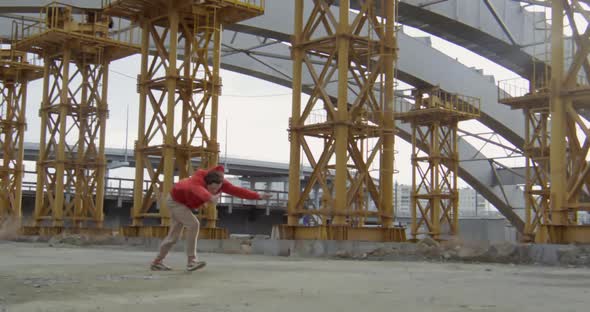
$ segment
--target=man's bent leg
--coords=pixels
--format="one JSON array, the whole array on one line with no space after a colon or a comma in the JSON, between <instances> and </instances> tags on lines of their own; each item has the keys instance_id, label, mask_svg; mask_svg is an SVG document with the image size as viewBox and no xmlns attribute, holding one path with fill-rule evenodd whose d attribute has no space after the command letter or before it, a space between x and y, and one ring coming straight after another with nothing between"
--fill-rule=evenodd
<instances>
[{"instance_id":1,"label":"man's bent leg","mask_svg":"<svg viewBox=\"0 0 590 312\"><path fill-rule=\"evenodd\" d=\"M170 211L170 225L168 233L166 237L162 241L159 246L159 252L156 261L160 261L164 259L167 255L172 246L177 242L182 230L183 225L176 215ZM169 194L167 198L167 204L169 208L174 202Z\"/></svg>"},{"instance_id":2,"label":"man's bent leg","mask_svg":"<svg viewBox=\"0 0 590 312\"><path fill-rule=\"evenodd\" d=\"M196 240L199 232L200 224L197 218L193 214L191 210L182 205L177 204L177 206L171 209L178 219L186 229L186 253L189 258L196 258Z\"/></svg>"},{"instance_id":3,"label":"man's bent leg","mask_svg":"<svg viewBox=\"0 0 590 312\"><path fill-rule=\"evenodd\" d=\"M169 252L172 247L177 242L183 228L183 224L171 215L171 223L168 234L164 240L161 243L159 247L159 252L156 261L160 261L164 259Z\"/></svg>"}]
</instances>

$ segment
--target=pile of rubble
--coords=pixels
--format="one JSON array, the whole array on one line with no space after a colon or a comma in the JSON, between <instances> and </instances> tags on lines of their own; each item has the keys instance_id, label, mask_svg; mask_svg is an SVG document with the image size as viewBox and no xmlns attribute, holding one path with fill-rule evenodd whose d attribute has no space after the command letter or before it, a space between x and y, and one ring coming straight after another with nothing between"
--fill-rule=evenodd
<instances>
[{"instance_id":1,"label":"pile of rubble","mask_svg":"<svg viewBox=\"0 0 590 312\"><path fill-rule=\"evenodd\" d=\"M504 242L493 243L487 242L466 242L454 240L439 242L430 238L426 238L415 244L406 243L377 248L371 251L360 254L352 255L345 253L335 255L340 258L348 258L374 260L395 260L416 261L420 260L437 261L448 261L494 263L519 264L536 264L540 263L558 265L581 266L590 266L590 246L564 245L541 245Z\"/></svg>"}]
</instances>

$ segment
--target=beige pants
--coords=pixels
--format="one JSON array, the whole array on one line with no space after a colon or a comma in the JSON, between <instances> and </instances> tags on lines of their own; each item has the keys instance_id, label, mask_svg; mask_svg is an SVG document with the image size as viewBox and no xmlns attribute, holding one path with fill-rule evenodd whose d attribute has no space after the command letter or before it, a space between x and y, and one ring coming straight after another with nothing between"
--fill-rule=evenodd
<instances>
[{"instance_id":1,"label":"beige pants","mask_svg":"<svg viewBox=\"0 0 590 312\"><path fill-rule=\"evenodd\" d=\"M200 224L197 218L193 214L191 210L184 205L173 200L169 194L167 200L167 206L169 210L171 222L168 235L160 244L159 249L158 259L164 259L173 245L177 242L182 232L183 227L186 227L186 252L188 257L196 257L197 240L199 232Z\"/></svg>"}]
</instances>

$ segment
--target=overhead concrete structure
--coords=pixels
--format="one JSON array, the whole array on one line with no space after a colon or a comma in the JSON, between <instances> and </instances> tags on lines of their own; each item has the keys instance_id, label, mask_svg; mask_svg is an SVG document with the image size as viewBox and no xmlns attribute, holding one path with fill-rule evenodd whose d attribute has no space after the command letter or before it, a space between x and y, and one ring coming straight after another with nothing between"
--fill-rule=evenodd
<instances>
[{"instance_id":1,"label":"overhead concrete structure","mask_svg":"<svg viewBox=\"0 0 590 312\"><path fill-rule=\"evenodd\" d=\"M441 36L498 62L519 73L525 73L529 54L519 47L533 43L540 34L525 21L533 20L540 15L523 10L518 3L507 0L488 1L495 10L495 15L483 1L436 1L427 5L422 1L401 0L399 5L400 21ZM524 135L523 117L496 103L498 91L492 80L430 48L424 41L413 39L400 32L397 39L400 47L397 77L416 86L440 85L443 90L482 98L482 122L496 131L518 147L522 146ZM227 48L222 58L221 67L289 86L292 80L289 48L280 43L290 41L292 18L288 3L281 1L268 1L265 15L247 22L234 25L226 31L224 44ZM514 211L522 197L522 192L515 186L505 186L499 183L494 161L486 158L460 140L459 151L463 160L459 167L460 176L477 189L522 231L524 223ZM28 0L3 4L1 11L8 14L33 12L31 8L39 5L39 1ZM463 81L470 81L470 85L443 78L456 75L463 77ZM409 141L409 130L401 126L398 135ZM79 5L97 6L96 1L78 0ZM511 44L506 31L510 32L517 45ZM351 8L359 8L358 1L351 1ZM303 92L309 92L308 83L303 82ZM519 180L503 176L503 180ZM504 20L504 28L497 20ZM331 95L336 95L328 88Z\"/></svg>"}]
</instances>

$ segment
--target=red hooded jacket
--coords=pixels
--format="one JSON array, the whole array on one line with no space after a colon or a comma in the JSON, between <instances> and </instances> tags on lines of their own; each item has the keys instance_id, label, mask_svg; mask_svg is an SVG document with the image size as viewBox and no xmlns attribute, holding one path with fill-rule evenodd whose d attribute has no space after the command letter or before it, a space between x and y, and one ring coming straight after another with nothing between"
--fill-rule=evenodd
<instances>
[{"instance_id":1,"label":"red hooded jacket","mask_svg":"<svg viewBox=\"0 0 590 312\"><path fill-rule=\"evenodd\" d=\"M208 170L199 169L190 177L181 180L174 185L170 193L173 200L184 205L193 210L198 208L210 200L213 194L208 191L204 178L210 171L219 171L224 172L223 166L218 166ZM231 184L228 180L224 179L220 188L216 194L223 192L240 198L254 200L261 199L260 195L256 192Z\"/></svg>"}]
</instances>

